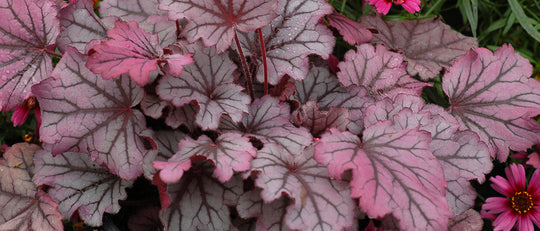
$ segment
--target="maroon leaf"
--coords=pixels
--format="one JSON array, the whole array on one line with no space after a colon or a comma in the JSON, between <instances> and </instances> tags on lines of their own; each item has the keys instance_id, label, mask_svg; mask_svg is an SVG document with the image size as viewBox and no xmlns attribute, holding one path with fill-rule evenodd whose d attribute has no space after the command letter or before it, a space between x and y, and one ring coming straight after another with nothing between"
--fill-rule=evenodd
<instances>
[{"instance_id":1,"label":"maroon leaf","mask_svg":"<svg viewBox=\"0 0 540 231\"><path fill-rule=\"evenodd\" d=\"M231 226L229 211L226 205L235 205L238 198L242 192L242 181L237 177L233 177L230 182L222 183L211 176L214 171L212 164L202 160L201 162L194 164L193 168L185 174L179 182L175 184L167 185L167 194L171 200L170 204L159 214L166 230L170 231L189 230L229 230Z\"/></svg>"},{"instance_id":2,"label":"maroon leaf","mask_svg":"<svg viewBox=\"0 0 540 231\"><path fill-rule=\"evenodd\" d=\"M128 227L130 231L139 231L158 230L162 230L162 226L159 218L159 214L160 208L157 206L149 206L139 210L133 215L129 217L128 223Z\"/></svg>"},{"instance_id":3,"label":"maroon leaf","mask_svg":"<svg viewBox=\"0 0 540 231\"><path fill-rule=\"evenodd\" d=\"M131 187L133 182L123 180L117 176L109 172L106 168L98 166L90 160L87 155L80 153L63 153L55 157L49 152L42 150L36 152L34 160L36 167L36 173L33 180L38 185L50 185L49 193L54 200L58 202L58 208L66 218L70 218L76 210L86 224L93 226L98 226L102 225L103 212L112 213L116 213L120 210L120 206L117 201L128 198L124 188Z\"/></svg>"},{"instance_id":4,"label":"maroon leaf","mask_svg":"<svg viewBox=\"0 0 540 231\"><path fill-rule=\"evenodd\" d=\"M34 173L34 165L33 160L34 152L41 147L25 143L18 143L8 149L0 160L0 202L0 230L18 230L22 231L39 230L49 231L63 230L62 217L57 208L57 204L45 192L38 190L32 181Z\"/></svg>"},{"instance_id":5,"label":"maroon leaf","mask_svg":"<svg viewBox=\"0 0 540 231\"><path fill-rule=\"evenodd\" d=\"M320 164L327 165L331 176L339 179L344 171L350 169L352 170L351 191L351 197L359 197L360 208L372 217L381 217L390 213L400 221L400 228L408 230L413 229L423 230L428 229L440 230L446 228L448 219L451 214L444 193L446 183L444 177L442 168L429 149L430 134L416 129L396 129L391 121L382 121L366 128L363 133L363 143L357 136L347 132L340 132L335 129L330 129L330 132L323 134L316 147L315 158Z\"/></svg>"},{"instance_id":6,"label":"maroon leaf","mask_svg":"<svg viewBox=\"0 0 540 231\"><path fill-rule=\"evenodd\" d=\"M360 23L354 21L335 11L333 13L326 16L326 18L328 21L329 25L337 29L342 36L343 36L343 40L351 45L360 44L369 42L374 38L370 30L366 27Z\"/></svg>"},{"instance_id":7,"label":"maroon leaf","mask_svg":"<svg viewBox=\"0 0 540 231\"><path fill-rule=\"evenodd\" d=\"M176 183L182 176L184 171L188 170L191 163L190 158L196 156L204 157L212 162L216 167L213 176L222 182L228 181L233 176L233 171L244 171L249 170L251 160L256 154L256 150L250 143L248 138L244 137L236 133L226 133L221 135L214 141L205 135L200 136L196 141L187 136L177 144L179 149L166 163L160 162L154 162L154 167L161 170L160 175L161 179L166 183Z\"/></svg>"},{"instance_id":8,"label":"maroon leaf","mask_svg":"<svg viewBox=\"0 0 540 231\"><path fill-rule=\"evenodd\" d=\"M261 197L266 203L272 202L285 194L293 199L294 203L287 208L287 212L284 218L285 222L289 228L293 229L310 230L339 230L353 225L354 209L354 205L348 188L347 183L329 179L328 172L325 167L318 164L313 158L314 146L310 146L303 151L295 155L288 152L280 146L276 144L266 144L263 149L258 152L257 158L253 160L252 167L252 171L260 172L255 182L258 187L262 188Z\"/></svg>"},{"instance_id":9,"label":"maroon leaf","mask_svg":"<svg viewBox=\"0 0 540 231\"><path fill-rule=\"evenodd\" d=\"M409 75L414 76L418 74L422 80L427 80L437 77L442 69L450 67L455 60L463 55L472 48L478 46L477 39L464 36L454 31L447 25L442 23L440 19L409 20L393 21L385 21L379 16L364 16L361 21L364 25L374 28L379 32L373 36L373 43L382 43L392 50L399 50L404 52L405 59L408 63L407 68Z\"/></svg>"},{"instance_id":10,"label":"maroon leaf","mask_svg":"<svg viewBox=\"0 0 540 231\"><path fill-rule=\"evenodd\" d=\"M0 111L9 111L22 104L31 94L31 87L49 76L53 68L51 58L47 55L47 51L51 51L51 45L53 45L59 32L59 22L57 18L57 10L55 6L55 2L51 0L5 0L0 3L0 15L2 15L2 20L0 20Z\"/></svg>"},{"instance_id":11,"label":"maroon leaf","mask_svg":"<svg viewBox=\"0 0 540 231\"><path fill-rule=\"evenodd\" d=\"M187 37L189 42L193 43L201 37L206 47L216 45L216 49L219 54L231 46L236 29L243 32L253 31L269 24L277 15L274 11L277 4L276 0L242 0L238 1L228 0L160 0L160 9L169 11L169 18L176 20L179 19L187 18L190 22L184 30L183 35Z\"/></svg>"},{"instance_id":12,"label":"maroon leaf","mask_svg":"<svg viewBox=\"0 0 540 231\"><path fill-rule=\"evenodd\" d=\"M297 128L289 121L290 111L288 104L280 103L278 99L269 96L265 96L254 101L250 106L248 114L244 116L241 123L234 123L229 118L222 120L220 130L230 132L241 132L246 137L255 137L265 144L270 143L279 143L288 151L292 153L299 153L312 142L312 135L303 127Z\"/></svg>"},{"instance_id":13,"label":"maroon leaf","mask_svg":"<svg viewBox=\"0 0 540 231\"><path fill-rule=\"evenodd\" d=\"M277 11L280 16L273 20L271 24L262 28L263 40L265 44L268 68L268 80L270 84L277 84L281 77L287 74L296 80L302 80L306 78L309 70L308 55L313 54L321 55L326 60L332 51L335 43L335 39L330 30L323 25L318 23L320 18L332 12L334 8L325 1L319 0L292 0L288 1L279 1ZM258 65L257 79L261 82L264 82L264 71L258 33L252 32L250 33L240 33L241 46L246 54L253 57Z\"/></svg>"},{"instance_id":14,"label":"maroon leaf","mask_svg":"<svg viewBox=\"0 0 540 231\"><path fill-rule=\"evenodd\" d=\"M491 156L496 157L500 161L505 161L509 153L509 148L516 151L523 151L535 144L540 142L540 125L531 117L540 114L540 82L528 77L532 74L532 67L527 60L516 53L510 45L504 45L493 53L487 49L481 48L469 52L458 60L454 64L444 76L442 84L443 89L449 98L450 105L449 112L458 119L463 129L467 128L477 133L482 141L488 145Z\"/></svg>"},{"instance_id":15,"label":"maroon leaf","mask_svg":"<svg viewBox=\"0 0 540 231\"><path fill-rule=\"evenodd\" d=\"M347 126L350 122L349 117L349 111L345 108L337 108L331 107L327 113L323 114L319 109L315 101L309 101L299 109L300 110L293 113L293 116L297 116L301 125L302 126L308 128L314 137L319 137L321 133L330 128L335 127L344 132L347 128Z\"/></svg>"},{"instance_id":16,"label":"maroon leaf","mask_svg":"<svg viewBox=\"0 0 540 231\"><path fill-rule=\"evenodd\" d=\"M94 12L93 8L93 4L91 0L77 0L61 10L60 11L58 17L60 20L60 33L57 40L57 45L60 50L65 52L67 46L73 46L79 51L85 53L87 44L94 39L103 39L107 38L107 30L111 29L108 28Z\"/></svg>"},{"instance_id":17,"label":"maroon leaf","mask_svg":"<svg viewBox=\"0 0 540 231\"><path fill-rule=\"evenodd\" d=\"M156 170L153 166L153 161L166 161L175 154L178 150L178 145L179 141L185 137L184 133L177 130L171 131L166 130L162 131L156 131L154 135L154 140L158 149L152 150L144 156L144 163L143 165L144 175L147 179L152 180Z\"/></svg>"},{"instance_id":18,"label":"maroon leaf","mask_svg":"<svg viewBox=\"0 0 540 231\"><path fill-rule=\"evenodd\" d=\"M142 100L144 91L126 76L122 77L117 80L105 80L94 74L84 66L87 58L74 49L69 47L53 73L54 78L50 78L32 88L40 103L42 118L42 125L40 129L40 137L55 155L65 152L81 152L88 153L99 164L105 164L111 172L118 174L125 179L134 179L142 173L143 157L147 151L141 138L138 134L145 128L145 119L141 112L132 108Z\"/></svg>"},{"instance_id":19,"label":"maroon leaf","mask_svg":"<svg viewBox=\"0 0 540 231\"><path fill-rule=\"evenodd\" d=\"M241 195L238 201L238 204L236 208L240 216L243 218L257 217L257 221L255 230L270 230L272 231L276 230L285 231L291 230L285 225L285 218L286 210L289 205L291 200L287 197L282 197L269 203L265 203L260 196L261 190L257 188L255 190L249 191Z\"/></svg>"},{"instance_id":20,"label":"maroon leaf","mask_svg":"<svg viewBox=\"0 0 540 231\"><path fill-rule=\"evenodd\" d=\"M233 73L237 66L230 59L227 54L217 54L213 48L203 48L197 44L188 49L193 52L194 64L186 66L181 76L173 75L165 76L159 83L157 90L158 95L163 99L171 101L175 106L179 107L195 100L200 108L195 121L204 129L217 129L222 115L228 115L233 121L237 122L241 120L243 112L247 112L250 99L248 95L242 92L243 88L233 83L234 79Z\"/></svg>"}]
</instances>

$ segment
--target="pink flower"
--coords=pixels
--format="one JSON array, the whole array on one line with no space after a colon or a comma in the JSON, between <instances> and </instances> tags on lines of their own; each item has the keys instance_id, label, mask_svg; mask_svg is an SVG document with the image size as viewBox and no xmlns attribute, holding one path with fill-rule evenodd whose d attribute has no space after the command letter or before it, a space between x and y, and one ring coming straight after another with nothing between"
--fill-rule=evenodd
<instances>
[{"instance_id":1,"label":"pink flower","mask_svg":"<svg viewBox=\"0 0 540 231\"><path fill-rule=\"evenodd\" d=\"M420 10L419 6L421 2L420 0L366 0L372 5L374 5L377 11L378 12L382 14L387 14L389 11L393 2L397 5L402 5L405 10L412 14Z\"/></svg>"},{"instance_id":2,"label":"pink flower","mask_svg":"<svg viewBox=\"0 0 540 231\"><path fill-rule=\"evenodd\" d=\"M516 222L518 230L523 231L534 230L533 221L536 226L540 226L540 171L536 170L532 176L528 186L526 186L526 175L523 165L512 164L505 170L508 181L500 176L490 178L492 188L506 197L494 197L488 198L482 208L481 213L483 217L492 219L497 215L493 223L494 230L502 230L509 231L515 226Z\"/></svg>"},{"instance_id":3,"label":"pink flower","mask_svg":"<svg viewBox=\"0 0 540 231\"><path fill-rule=\"evenodd\" d=\"M12 115L11 120L13 123L14 127L24 124L28 117L31 111L34 110L36 117L38 121L38 127L40 126L41 122L41 117L39 109L37 102L37 99L34 97L30 97L23 103L25 104L16 107L13 114Z\"/></svg>"}]
</instances>

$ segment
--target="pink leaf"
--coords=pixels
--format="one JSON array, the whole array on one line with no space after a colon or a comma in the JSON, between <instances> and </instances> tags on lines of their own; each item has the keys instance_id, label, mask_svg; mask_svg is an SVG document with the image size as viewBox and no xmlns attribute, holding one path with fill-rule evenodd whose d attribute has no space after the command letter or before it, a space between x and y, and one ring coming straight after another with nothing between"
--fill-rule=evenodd
<instances>
[{"instance_id":1,"label":"pink leaf","mask_svg":"<svg viewBox=\"0 0 540 231\"><path fill-rule=\"evenodd\" d=\"M509 148L516 151L523 151L535 144L540 142L540 125L530 117L540 114L540 82L528 77L532 74L532 67L527 60L516 53L510 45L504 45L493 53L487 49L481 48L469 52L455 63L444 76L442 84L444 92L448 95L450 104L449 112L458 119L463 129L467 128L477 133L482 141L488 145L491 156L496 157L500 161L505 161L509 153Z\"/></svg>"},{"instance_id":2,"label":"pink leaf","mask_svg":"<svg viewBox=\"0 0 540 231\"><path fill-rule=\"evenodd\" d=\"M144 91L126 76L115 80L105 80L94 74L84 66L87 58L74 49L69 47L53 73L54 78L50 78L35 86L33 90L39 101L42 113L42 125L40 129L40 137L55 155L65 152L83 152L88 154L99 164L105 164L111 172L118 174L125 179L134 179L142 173L143 158L147 151L141 138L138 134L146 127L143 113L133 108L142 100Z\"/></svg>"},{"instance_id":3,"label":"pink leaf","mask_svg":"<svg viewBox=\"0 0 540 231\"><path fill-rule=\"evenodd\" d=\"M252 171L260 172L255 182L258 187L262 188L261 197L266 203L272 202L285 194L293 199L294 203L287 208L287 212L284 219L288 227L292 229L313 230L340 230L353 224L354 210L354 203L349 195L347 183L329 179L328 173L325 167L318 164L313 158L314 146L310 146L302 152L295 154L289 153L280 146L276 144L266 144L263 149L258 152L258 157L252 161Z\"/></svg>"},{"instance_id":4,"label":"pink leaf","mask_svg":"<svg viewBox=\"0 0 540 231\"><path fill-rule=\"evenodd\" d=\"M154 135L154 140L158 149L152 150L144 156L144 161L143 165L144 175L147 179L152 180L156 170L153 166L153 161L167 161L171 157L178 151L178 142L185 137L184 133L177 130L171 131L166 130L164 131L156 131Z\"/></svg>"},{"instance_id":5,"label":"pink leaf","mask_svg":"<svg viewBox=\"0 0 540 231\"><path fill-rule=\"evenodd\" d=\"M282 197L269 203L265 203L260 196L262 190L257 188L241 195L238 201L238 204L236 208L240 216L243 218L257 217L257 221L255 230L284 231L290 230L285 223L285 218L286 210L289 205L291 200L287 197Z\"/></svg>"},{"instance_id":6,"label":"pink leaf","mask_svg":"<svg viewBox=\"0 0 540 231\"><path fill-rule=\"evenodd\" d=\"M194 53L194 65L185 66L182 75L166 75L160 82L157 88L158 95L163 99L171 101L175 106L180 107L192 101L196 101L200 109L196 117L196 122L204 129L217 129L222 115L228 115L233 121L237 122L241 120L243 112L247 112L250 99L248 95L242 92L243 88L241 86L234 84L234 78L233 73L237 66L232 62L226 53L222 54L217 54L213 48L205 48L195 45L191 49Z\"/></svg>"},{"instance_id":7,"label":"pink leaf","mask_svg":"<svg viewBox=\"0 0 540 231\"><path fill-rule=\"evenodd\" d=\"M233 171L244 171L249 170L251 160L256 154L256 150L251 144L248 138L243 137L239 134L235 133L226 133L221 135L214 141L205 135L200 136L196 141L187 136L178 143L179 150L169 159L168 163L180 163L183 167L188 161L191 165L189 158L196 156L201 156L212 162L216 167L213 176L222 182L228 181L233 176ZM165 183L174 183L181 178L167 175L173 173L169 169L175 166L167 165L163 168L159 167L156 168L163 170L159 173ZM174 182L168 179L176 179Z\"/></svg>"},{"instance_id":8,"label":"pink leaf","mask_svg":"<svg viewBox=\"0 0 540 231\"><path fill-rule=\"evenodd\" d=\"M250 107L247 115L245 115L241 123L235 123L228 118L223 120L220 129L226 132L241 132L246 137L255 137L265 144L270 143L276 143L280 144L288 151L292 153L299 153L312 142L312 135L303 127L297 128L289 121L290 111L288 104L280 103L278 99L269 96L265 96L254 101Z\"/></svg>"},{"instance_id":9,"label":"pink leaf","mask_svg":"<svg viewBox=\"0 0 540 231\"><path fill-rule=\"evenodd\" d=\"M112 39L93 46L94 53L89 58L87 62L87 67L95 73L100 74L106 79L116 78L127 72L135 82L141 86L146 84L149 80L150 72L157 70L158 62L166 62L170 65L177 65L178 70L174 69L173 74L180 74L183 66L193 62L189 54L170 56L164 55L162 47L159 44L157 36L149 33L139 28L138 23L132 21L130 22L116 21L113 29L109 30L107 34Z\"/></svg>"},{"instance_id":10,"label":"pink leaf","mask_svg":"<svg viewBox=\"0 0 540 231\"><path fill-rule=\"evenodd\" d=\"M169 11L169 18L176 20L177 19L187 18L190 22L183 32L190 42L194 42L201 37L206 47L216 45L216 49L219 54L230 47L232 43L236 29L244 32L253 31L269 24L277 15L274 11L277 4L276 0L210 0L160 0L160 9Z\"/></svg>"},{"instance_id":11,"label":"pink leaf","mask_svg":"<svg viewBox=\"0 0 540 231\"><path fill-rule=\"evenodd\" d=\"M24 143L19 143L14 145L5 152L2 159L0 159L0 202L0 230L18 230L22 231L39 230L50 231L63 230L62 217L57 208L57 204L45 192L38 190L36 185L31 181L35 171L33 160L34 152L41 147Z\"/></svg>"},{"instance_id":12,"label":"pink leaf","mask_svg":"<svg viewBox=\"0 0 540 231\"><path fill-rule=\"evenodd\" d=\"M304 127L308 128L313 136L319 137L321 133L328 129L335 127L344 132L347 128L347 126L350 122L349 117L349 111L345 108L337 108L331 107L328 112L323 114L319 109L315 101L309 101L301 107L298 111L293 113L293 116L298 114L300 124Z\"/></svg>"},{"instance_id":13,"label":"pink leaf","mask_svg":"<svg viewBox=\"0 0 540 231\"><path fill-rule=\"evenodd\" d=\"M342 36L343 36L343 40L351 45L360 44L369 42L373 39L373 35L368 29L368 28L361 24L346 17L338 12L334 11L333 13L326 16L326 18L328 21L329 25L337 29Z\"/></svg>"},{"instance_id":14,"label":"pink leaf","mask_svg":"<svg viewBox=\"0 0 540 231\"><path fill-rule=\"evenodd\" d=\"M112 213L116 213L120 210L120 206L117 201L128 198L124 188L131 187L133 182L123 180L117 176L110 173L106 168L97 166L95 163L91 162L87 155L79 153L63 153L55 157L49 152L42 150L36 152L35 162L36 170L34 181L37 185L50 185L49 193L54 200L58 202L58 208L66 218L71 217L76 210L87 225L98 226L102 225L103 212Z\"/></svg>"},{"instance_id":15,"label":"pink leaf","mask_svg":"<svg viewBox=\"0 0 540 231\"><path fill-rule=\"evenodd\" d=\"M8 111L23 103L31 94L31 87L49 76L53 68L51 58L47 55L46 50L50 51L55 48L50 48L54 43L59 32L59 22L57 18L57 12L54 1L50 0L5 0L0 3L0 15L2 15L2 20L0 20L0 111Z\"/></svg>"},{"instance_id":16,"label":"pink leaf","mask_svg":"<svg viewBox=\"0 0 540 231\"><path fill-rule=\"evenodd\" d=\"M309 70L308 55L315 54L327 59L335 44L335 39L329 29L324 25L318 23L320 18L332 12L333 8L326 1L318 0L291 0L289 1L279 1L277 11L280 16L274 20L266 27L262 28L263 38L266 50L268 69L268 79L269 83L274 85L278 83L282 76L287 74L296 80L302 80L306 78ZM246 54L255 58L258 65L257 72L257 78L260 82L264 82L264 71L261 51L259 43L259 36L254 32L249 33L239 33L242 48Z\"/></svg>"},{"instance_id":17,"label":"pink leaf","mask_svg":"<svg viewBox=\"0 0 540 231\"><path fill-rule=\"evenodd\" d=\"M176 107L170 102L161 100L157 95L153 95L147 91L141 103L141 108L144 114L155 119L158 119L166 115L165 122L170 127L175 129L182 125L184 125L192 131L198 127L195 121L195 118L199 109L195 104L191 103L180 107Z\"/></svg>"},{"instance_id":18,"label":"pink leaf","mask_svg":"<svg viewBox=\"0 0 540 231\"><path fill-rule=\"evenodd\" d=\"M412 76L419 75L421 79L426 80L437 77L442 69L450 67L455 60L463 55L470 49L479 46L476 39L464 36L454 31L447 25L441 22L440 19L409 20L393 21L385 21L379 16L364 16L361 21L366 26L374 28L379 32L373 36L373 43L381 43L392 50L400 50L404 52L405 59L408 63L407 68L407 72Z\"/></svg>"},{"instance_id":19,"label":"pink leaf","mask_svg":"<svg viewBox=\"0 0 540 231\"><path fill-rule=\"evenodd\" d=\"M451 224L448 228L449 231L478 231L482 230L483 226L483 221L481 215L476 211L472 209L470 209L458 215L454 216L451 220Z\"/></svg>"},{"instance_id":20,"label":"pink leaf","mask_svg":"<svg viewBox=\"0 0 540 231\"><path fill-rule=\"evenodd\" d=\"M366 128L363 133L363 142L355 135L333 129L323 135L316 146L315 159L320 163L328 166L328 170L331 176L339 179L344 171L350 169L352 170L351 191L351 197L359 197L360 208L372 217L381 217L390 213L400 221L400 228L407 230L415 229L422 230L430 229L439 230L446 228L448 219L451 214L444 193L445 182L442 168L429 149L430 134L416 129L396 129L391 121L382 121Z\"/></svg>"},{"instance_id":21,"label":"pink leaf","mask_svg":"<svg viewBox=\"0 0 540 231\"><path fill-rule=\"evenodd\" d=\"M60 20L60 33L57 42L58 47L61 51L65 51L68 45L77 48L78 51L85 52L87 44L94 39L105 39L107 36L107 30L111 29L108 28L94 12L93 8L93 4L91 0L77 0L61 10L60 11L58 17Z\"/></svg>"},{"instance_id":22,"label":"pink leaf","mask_svg":"<svg viewBox=\"0 0 540 231\"><path fill-rule=\"evenodd\" d=\"M202 161L193 165L192 170L187 172L178 183L167 185L167 190L166 192L171 199L170 205L162 210L160 217L165 229L169 231L190 230L227 230L231 229L230 215L227 205L234 205L242 192L242 182L240 178L234 176L229 182L223 183L215 180L212 176L213 168L212 164Z\"/></svg>"}]
</instances>

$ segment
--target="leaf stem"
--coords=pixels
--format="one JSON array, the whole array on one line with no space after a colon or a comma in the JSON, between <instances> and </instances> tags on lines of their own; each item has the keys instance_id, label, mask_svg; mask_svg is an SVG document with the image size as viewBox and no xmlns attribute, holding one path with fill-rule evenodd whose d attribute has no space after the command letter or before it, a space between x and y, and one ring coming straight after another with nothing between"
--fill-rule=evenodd
<instances>
[{"instance_id":1,"label":"leaf stem","mask_svg":"<svg viewBox=\"0 0 540 231\"><path fill-rule=\"evenodd\" d=\"M245 57L238 38L236 30L234 30L234 33L236 45L238 49L242 63L243 69L244 69L244 73L246 77L246 88L252 100L254 99L253 86L253 85L250 73L249 74L249 69L247 65L246 59Z\"/></svg>"},{"instance_id":2,"label":"leaf stem","mask_svg":"<svg viewBox=\"0 0 540 231\"><path fill-rule=\"evenodd\" d=\"M267 62L266 51L263 36L261 28L257 29L259 36L260 46L263 60L264 74L264 94L267 95L268 93L269 88L268 83L268 71Z\"/></svg>"},{"instance_id":3,"label":"leaf stem","mask_svg":"<svg viewBox=\"0 0 540 231\"><path fill-rule=\"evenodd\" d=\"M62 54L57 53L48 49L44 49L45 52L50 55L57 57L62 58Z\"/></svg>"}]
</instances>

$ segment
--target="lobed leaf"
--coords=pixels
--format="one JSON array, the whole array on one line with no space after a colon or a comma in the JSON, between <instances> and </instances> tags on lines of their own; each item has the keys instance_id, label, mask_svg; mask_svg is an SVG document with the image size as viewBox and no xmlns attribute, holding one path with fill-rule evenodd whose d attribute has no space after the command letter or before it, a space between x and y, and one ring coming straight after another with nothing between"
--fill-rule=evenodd
<instances>
[{"instance_id":1,"label":"lobed leaf","mask_svg":"<svg viewBox=\"0 0 540 231\"><path fill-rule=\"evenodd\" d=\"M343 40L351 45L358 45L370 42L373 38L373 34L369 31L367 27L358 22L354 21L335 11L333 13L326 16L329 25L334 28L338 30L339 33L343 36Z\"/></svg>"},{"instance_id":2,"label":"lobed leaf","mask_svg":"<svg viewBox=\"0 0 540 231\"><path fill-rule=\"evenodd\" d=\"M142 173L143 156L149 151L144 145L143 138L139 135L146 127L144 116L139 110L133 109L142 99L144 93L142 88L138 86L125 75L117 80L105 80L94 74L85 67L86 57L74 49L69 47L50 78L32 88L40 103L42 119L42 125L40 129L40 136L43 142L48 144L47 148L55 155L66 152L81 152L89 154L97 163L106 165L112 173L118 174L125 179L134 179Z\"/></svg>"},{"instance_id":3,"label":"lobed leaf","mask_svg":"<svg viewBox=\"0 0 540 231\"><path fill-rule=\"evenodd\" d=\"M256 189L246 192L240 196L237 207L236 208L240 216L243 218L257 217L257 220L255 230L267 230L272 231L277 230L286 231L290 230L285 223L285 218L286 210L290 203L290 199L287 197L282 197L269 203L265 203L261 197L261 189L257 188Z\"/></svg>"},{"instance_id":4,"label":"lobed leaf","mask_svg":"<svg viewBox=\"0 0 540 231\"><path fill-rule=\"evenodd\" d=\"M331 107L327 113L322 113L317 105L315 101L309 101L297 110L299 111L294 111L292 116L297 116L300 125L309 129L311 133L314 137L318 137L323 132L333 127L337 128L341 131L345 131L347 129L347 125L350 123L349 116L349 111L345 108L337 108Z\"/></svg>"},{"instance_id":5,"label":"lobed leaf","mask_svg":"<svg viewBox=\"0 0 540 231\"><path fill-rule=\"evenodd\" d=\"M51 59L46 52L51 51L59 32L59 22L57 18L57 11L54 0L5 0L0 3L0 15L2 15L2 20L0 20L0 110L5 112L13 109L22 104L27 98L31 96L31 87L46 78L51 74L53 68Z\"/></svg>"},{"instance_id":6,"label":"lobed leaf","mask_svg":"<svg viewBox=\"0 0 540 231\"><path fill-rule=\"evenodd\" d=\"M458 60L454 64L444 76L442 84L444 92L448 95L450 104L449 112L458 120L463 129L467 128L477 133L482 141L487 144L492 157L496 157L500 161L506 161L510 149L517 151L523 151L540 141L540 126L532 117L540 114L540 82L528 77L532 74L532 67L526 59L516 54L510 45L504 45L493 53L485 48L478 48L469 52Z\"/></svg>"},{"instance_id":7,"label":"lobed leaf","mask_svg":"<svg viewBox=\"0 0 540 231\"><path fill-rule=\"evenodd\" d=\"M175 154L178 150L178 145L179 141L185 137L184 133L177 130L172 131L164 130L162 131L156 131L153 136L155 137L154 139L157 149L149 151L144 157L144 161L143 165L144 175L147 179L152 180L157 170L153 166L153 161L166 161Z\"/></svg>"},{"instance_id":8,"label":"lobed leaf","mask_svg":"<svg viewBox=\"0 0 540 231\"><path fill-rule=\"evenodd\" d=\"M118 200L122 200L127 198L126 188L132 186L133 181L126 181L111 173L105 168L92 163L89 157L84 154L67 152L53 157L49 151L39 150L34 159L36 167L36 173L33 180L37 185L47 185L51 186L48 192L54 200L58 202L58 208L66 218L70 218L76 211L86 224L93 226L102 226L103 212L112 213L116 213L121 209Z\"/></svg>"}]
</instances>

